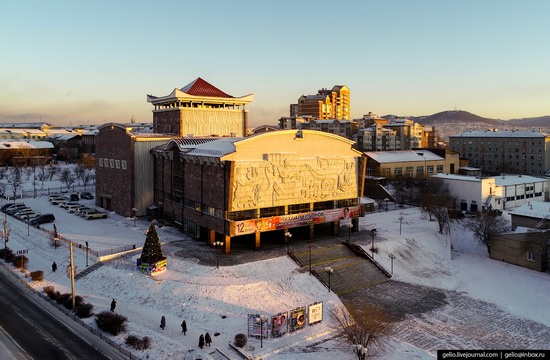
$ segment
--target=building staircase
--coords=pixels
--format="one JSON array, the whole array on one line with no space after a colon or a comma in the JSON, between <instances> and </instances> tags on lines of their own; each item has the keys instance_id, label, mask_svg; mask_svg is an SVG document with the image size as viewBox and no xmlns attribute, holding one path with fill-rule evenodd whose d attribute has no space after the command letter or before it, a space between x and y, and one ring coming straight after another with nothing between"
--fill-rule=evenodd
<instances>
[{"instance_id":1,"label":"building staircase","mask_svg":"<svg viewBox=\"0 0 550 360\"><path fill-rule=\"evenodd\" d=\"M94 271L104 265L105 264L101 262L97 262L91 266L87 267L83 270L77 273L74 278L76 279L74 280L78 280L85 276L93 271Z\"/></svg>"}]
</instances>

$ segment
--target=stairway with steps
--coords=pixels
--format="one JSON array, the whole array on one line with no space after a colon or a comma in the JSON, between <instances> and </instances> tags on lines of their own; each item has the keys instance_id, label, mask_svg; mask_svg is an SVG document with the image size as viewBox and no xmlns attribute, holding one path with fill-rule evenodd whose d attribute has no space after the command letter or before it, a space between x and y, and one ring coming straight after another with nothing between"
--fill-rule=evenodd
<instances>
[{"instance_id":1,"label":"stairway with steps","mask_svg":"<svg viewBox=\"0 0 550 360\"><path fill-rule=\"evenodd\" d=\"M294 260L306 270L309 270L311 256L311 269L313 274L328 287L329 281L329 274L325 269L328 267L334 269L330 276L330 288L337 294L343 294L355 291L390 280L388 274L379 269L377 265L366 256L360 256L353 252L347 244L339 244L328 247L322 248L312 248L311 251L293 252L291 255Z\"/></svg>"},{"instance_id":2,"label":"stairway with steps","mask_svg":"<svg viewBox=\"0 0 550 360\"><path fill-rule=\"evenodd\" d=\"M82 271L78 272L75 276L75 280L79 280L81 278L85 276L91 272L99 268L104 265L102 262L98 262L93 265L86 268Z\"/></svg>"}]
</instances>

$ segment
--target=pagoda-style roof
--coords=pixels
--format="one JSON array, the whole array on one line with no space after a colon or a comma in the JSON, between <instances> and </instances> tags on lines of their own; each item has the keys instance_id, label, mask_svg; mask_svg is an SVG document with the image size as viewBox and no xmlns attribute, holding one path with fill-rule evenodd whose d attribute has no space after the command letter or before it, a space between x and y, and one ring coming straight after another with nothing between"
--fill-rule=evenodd
<instances>
[{"instance_id":1,"label":"pagoda-style roof","mask_svg":"<svg viewBox=\"0 0 550 360\"><path fill-rule=\"evenodd\" d=\"M249 94L241 97L235 97L228 94L207 82L207 81L199 77L197 79L179 89L174 89L171 94L161 97L151 95L147 95L147 101L154 104L161 104L170 102L176 100L198 102L216 103L239 104L245 104L251 102L253 99L253 94Z\"/></svg>"}]
</instances>

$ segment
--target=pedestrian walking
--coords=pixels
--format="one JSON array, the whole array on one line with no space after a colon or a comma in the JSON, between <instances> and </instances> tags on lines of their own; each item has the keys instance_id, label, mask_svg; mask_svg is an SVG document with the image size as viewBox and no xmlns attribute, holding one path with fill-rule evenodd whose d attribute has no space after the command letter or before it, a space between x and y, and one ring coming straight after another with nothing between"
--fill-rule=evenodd
<instances>
[{"instance_id":1,"label":"pedestrian walking","mask_svg":"<svg viewBox=\"0 0 550 360\"><path fill-rule=\"evenodd\" d=\"M56 272L57 268L57 265L55 261L54 261L52 265L52 271L55 272Z\"/></svg>"},{"instance_id":2,"label":"pedestrian walking","mask_svg":"<svg viewBox=\"0 0 550 360\"><path fill-rule=\"evenodd\" d=\"M201 334L199 338L199 346L202 350L205 344L205 339L203 334Z\"/></svg>"},{"instance_id":3,"label":"pedestrian walking","mask_svg":"<svg viewBox=\"0 0 550 360\"><path fill-rule=\"evenodd\" d=\"M182 330L182 334L183 332L185 336L186 335L187 329L186 321L184 319L181 325Z\"/></svg>"},{"instance_id":4,"label":"pedestrian walking","mask_svg":"<svg viewBox=\"0 0 550 360\"><path fill-rule=\"evenodd\" d=\"M164 331L166 324L165 316L162 316L161 318L161 322L160 326Z\"/></svg>"},{"instance_id":5,"label":"pedestrian walking","mask_svg":"<svg viewBox=\"0 0 550 360\"><path fill-rule=\"evenodd\" d=\"M205 345L207 346L211 346L212 340L210 334L207 332L205 335Z\"/></svg>"},{"instance_id":6,"label":"pedestrian walking","mask_svg":"<svg viewBox=\"0 0 550 360\"><path fill-rule=\"evenodd\" d=\"M113 297L111 304L110 311L113 312L114 312L114 311L116 307L116 301Z\"/></svg>"}]
</instances>

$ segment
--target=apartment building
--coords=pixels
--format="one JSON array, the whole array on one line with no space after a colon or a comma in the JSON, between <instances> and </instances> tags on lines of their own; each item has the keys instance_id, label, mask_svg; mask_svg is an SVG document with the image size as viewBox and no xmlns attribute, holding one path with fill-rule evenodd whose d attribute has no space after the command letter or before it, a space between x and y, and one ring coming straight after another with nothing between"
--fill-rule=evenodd
<instances>
[{"instance_id":1,"label":"apartment building","mask_svg":"<svg viewBox=\"0 0 550 360\"><path fill-rule=\"evenodd\" d=\"M537 131L500 131L493 129L484 131L467 131L457 135L449 136L449 148L459 153L461 157L468 160L468 165L481 168L485 174L494 175L502 173L523 174L538 176L544 175L546 171L550 169L550 136Z\"/></svg>"},{"instance_id":2,"label":"apartment building","mask_svg":"<svg viewBox=\"0 0 550 360\"><path fill-rule=\"evenodd\" d=\"M302 95L298 100L298 104L290 104L290 117L310 117L316 119L327 119L350 120L350 91L348 87L344 85L337 85L330 89L324 88L318 91L318 93L314 95Z\"/></svg>"}]
</instances>

